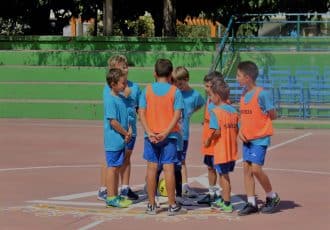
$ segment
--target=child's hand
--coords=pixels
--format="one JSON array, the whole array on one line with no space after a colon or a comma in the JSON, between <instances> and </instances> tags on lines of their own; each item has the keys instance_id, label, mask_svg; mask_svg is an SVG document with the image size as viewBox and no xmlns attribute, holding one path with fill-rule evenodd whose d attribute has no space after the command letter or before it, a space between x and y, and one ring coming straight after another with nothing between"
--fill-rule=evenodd
<instances>
[{"instance_id":1,"label":"child's hand","mask_svg":"<svg viewBox=\"0 0 330 230\"><path fill-rule=\"evenodd\" d=\"M238 134L239 138L243 141L241 142L247 143L248 141L244 135L242 134L241 129Z\"/></svg>"},{"instance_id":2,"label":"child's hand","mask_svg":"<svg viewBox=\"0 0 330 230\"><path fill-rule=\"evenodd\" d=\"M157 143L158 143L156 136L156 134L154 133L148 133L148 138L150 142L154 144Z\"/></svg>"},{"instance_id":3,"label":"child's hand","mask_svg":"<svg viewBox=\"0 0 330 230\"><path fill-rule=\"evenodd\" d=\"M133 133L129 132L128 133L125 137L125 143L127 143L131 140L132 136L132 134Z\"/></svg>"},{"instance_id":4,"label":"child's hand","mask_svg":"<svg viewBox=\"0 0 330 230\"><path fill-rule=\"evenodd\" d=\"M123 92L123 93L126 98L131 94L131 90L127 85Z\"/></svg>"},{"instance_id":5,"label":"child's hand","mask_svg":"<svg viewBox=\"0 0 330 230\"><path fill-rule=\"evenodd\" d=\"M156 135L157 142L161 142L161 141L165 140L168 135L168 132L163 132Z\"/></svg>"}]
</instances>

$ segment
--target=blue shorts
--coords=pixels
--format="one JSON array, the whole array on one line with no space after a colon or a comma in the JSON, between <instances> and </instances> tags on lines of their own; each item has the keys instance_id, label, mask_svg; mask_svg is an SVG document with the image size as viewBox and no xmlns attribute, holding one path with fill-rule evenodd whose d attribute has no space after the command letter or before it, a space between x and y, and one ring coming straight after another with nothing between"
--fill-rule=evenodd
<instances>
[{"instance_id":1,"label":"blue shorts","mask_svg":"<svg viewBox=\"0 0 330 230\"><path fill-rule=\"evenodd\" d=\"M136 136L132 136L131 140L127 143L126 144L126 150L133 150L135 145L136 140Z\"/></svg>"},{"instance_id":2,"label":"blue shorts","mask_svg":"<svg viewBox=\"0 0 330 230\"><path fill-rule=\"evenodd\" d=\"M253 144L249 142L250 143L244 143L243 146L243 161L245 161L260 165L264 165L265 156L266 154L267 146L257 145L253 145Z\"/></svg>"},{"instance_id":3,"label":"blue shorts","mask_svg":"<svg viewBox=\"0 0 330 230\"><path fill-rule=\"evenodd\" d=\"M185 161L187 153L188 145L189 144L188 140L184 140L183 143L183 148L181 156L181 161Z\"/></svg>"},{"instance_id":4,"label":"blue shorts","mask_svg":"<svg viewBox=\"0 0 330 230\"><path fill-rule=\"evenodd\" d=\"M107 166L108 167L118 167L123 165L125 156L125 149L121 149L123 150L115 151L105 151L105 155Z\"/></svg>"},{"instance_id":5,"label":"blue shorts","mask_svg":"<svg viewBox=\"0 0 330 230\"><path fill-rule=\"evenodd\" d=\"M177 141L178 140L174 139L167 138L161 142L156 144L151 143L148 138L145 138L144 147L144 153L143 158L149 162L151 162L159 164L167 164L176 163L178 162L177 149Z\"/></svg>"},{"instance_id":6,"label":"blue shorts","mask_svg":"<svg viewBox=\"0 0 330 230\"><path fill-rule=\"evenodd\" d=\"M209 155L205 155L204 158L204 164L211 168L214 168L214 156Z\"/></svg>"},{"instance_id":7,"label":"blue shorts","mask_svg":"<svg viewBox=\"0 0 330 230\"><path fill-rule=\"evenodd\" d=\"M237 161L233 161L225 163L221 164L218 164L213 167L216 169L217 173L222 174L228 174L230 172L234 171L235 163Z\"/></svg>"}]
</instances>

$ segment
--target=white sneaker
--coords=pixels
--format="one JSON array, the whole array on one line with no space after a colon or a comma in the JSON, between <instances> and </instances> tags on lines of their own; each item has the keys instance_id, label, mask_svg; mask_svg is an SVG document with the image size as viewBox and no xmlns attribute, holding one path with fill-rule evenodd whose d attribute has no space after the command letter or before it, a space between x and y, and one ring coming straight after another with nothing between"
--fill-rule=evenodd
<instances>
[{"instance_id":1,"label":"white sneaker","mask_svg":"<svg viewBox=\"0 0 330 230\"><path fill-rule=\"evenodd\" d=\"M185 186L182 190L182 195L190 198L195 198L199 196L199 194L188 186Z\"/></svg>"},{"instance_id":2,"label":"white sneaker","mask_svg":"<svg viewBox=\"0 0 330 230\"><path fill-rule=\"evenodd\" d=\"M197 205L197 201L196 203L195 201L185 197L176 197L176 199L177 203L183 206L193 206Z\"/></svg>"}]
</instances>

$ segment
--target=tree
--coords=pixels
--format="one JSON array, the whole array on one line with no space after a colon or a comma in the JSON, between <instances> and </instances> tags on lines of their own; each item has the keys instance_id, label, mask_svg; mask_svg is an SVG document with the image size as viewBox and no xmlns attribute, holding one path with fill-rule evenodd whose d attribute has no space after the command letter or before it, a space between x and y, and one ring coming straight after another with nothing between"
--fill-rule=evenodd
<instances>
[{"instance_id":1,"label":"tree","mask_svg":"<svg viewBox=\"0 0 330 230\"><path fill-rule=\"evenodd\" d=\"M164 36L176 37L176 4L175 6L176 0L163 0L163 12L164 24L163 22L164 28Z\"/></svg>"}]
</instances>

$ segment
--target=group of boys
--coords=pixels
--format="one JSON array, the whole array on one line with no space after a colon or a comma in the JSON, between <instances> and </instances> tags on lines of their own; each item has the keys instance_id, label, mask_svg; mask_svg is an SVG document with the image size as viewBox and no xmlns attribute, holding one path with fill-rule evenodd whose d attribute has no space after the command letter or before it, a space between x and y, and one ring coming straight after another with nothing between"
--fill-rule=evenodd
<instances>
[{"instance_id":1,"label":"group of boys","mask_svg":"<svg viewBox=\"0 0 330 230\"><path fill-rule=\"evenodd\" d=\"M130 157L135 144L137 113L145 132L143 158L147 161L146 184L148 199L146 214L153 215L157 214L156 192L160 173L163 170L168 200L168 215L175 215L188 212L181 205L188 205L182 195L190 197L197 196L188 185L185 160L189 141L189 125L191 115L205 104L203 97L189 86L189 74L186 68L181 66L174 69L170 59L158 59L155 64L154 74L156 81L146 86L141 92L138 85L127 80L128 64L126 57L119 54L109 59L109 68L106 78L107 83L104 88L103 96L104 102L104 140L106 164L102 166L101 180L102 186L99 191L98 198L105 200L107 206L123 208L132 204L132 200L138 199L138 195L129 188L130 164ZM247 196L247 203L237 214L246 215L260 211L256 203L255 187L255 177L266 192L266 201L261 209L261 213L273 213L280 202L278 194L273 191L268 177L262 169L267 148L270 143L270 137L273 133L272 122L276 115L272 100L267 92L255 84L258 73L258 68L252 61L239 62L237 73L237 80L243 88L239 114L229 101L230 90L222 75L216 71L211 72L204 77L204 85L207 96L204 115L202 152L204 156L204 163L208 167L209 193L197 202L201 204L206 203L224 212L233 212L233 207L230 200L231 188L229 175L234 169L238 154L237 137L243 141L243 159L244 183ZM221 196L217 191L217 175L219 175L219 184L222 189ZM118 193L119 181L120 176L122 187Z\"/></svg>"}]
</instances>

